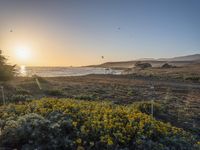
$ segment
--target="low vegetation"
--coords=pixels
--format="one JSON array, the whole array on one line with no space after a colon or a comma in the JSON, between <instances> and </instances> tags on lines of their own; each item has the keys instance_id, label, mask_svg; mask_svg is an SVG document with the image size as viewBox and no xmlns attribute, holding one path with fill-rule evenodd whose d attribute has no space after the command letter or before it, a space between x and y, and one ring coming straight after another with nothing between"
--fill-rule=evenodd
<instances>
[{"instance_id":1,"label":"low vegetation","mask_svg":"<svg viewBox=\"0 0 200 150\"><path fill-rule=\"evenodd\" d=\"M186 80L196 82L200 82L200 76L187 76L183 78Z\"/></svg>"},{"instance_id":2,"label":"low vegetation","mask_svg":"<svg viewBox=\"0 0 200 150\"><path fill-rule=\"evenodd\" d=\"M200 115L198 115L200 112L200 103L199 99L200 97L199 88L191 87L192 83L183 84L179 82L181 86L177 86L176 82L164 81L168 83L159 82L152 78L145 80L143 78L130 75L115 76L109 75L106 76L102 75L88 75L90 76L76 77L70 77L48 78L38 78L42 86L42 90L39 89L37 84L34 78L18 78L14 80L4 83L5 100L7 104L11 102L16 103L20 102L21 103L28 101L32 99L39 99L43 97L68 98L95 101L99 101L106 100L120 105L131 104L137 105L137 109L138 109L144 113L149 114L151 113L151 100L154 100L154 117L167 123L168 122L177 127L183 128L185 130L195 135L198 135L200 140ZM2 104L1 95L0 93L0 105ZM154 89L151 89L152 82L154 85ZM166 85L169 83L171 85Z\"/></svg>"},{"instance_id":3,"label":"low vegetation","mask_svg":"<svg viewBox=\"0 0 200 150\"><path fill-rule=\"evenodd\" d=\"M174 68L176 67L167 63L164 64L160 67L163 68Z\"/></svg>"},{"instance_id":4,"label":"low vegetation","mask_svg":"<svg viewBox=\"0 0 200 150\"><path fill-rule=\"evenodd\" d=\"M78 150L87 149L136 149L156 150L179 149L185 150L194 149L194 150L199 148L199 142L190 134L179 128L174 127L169 124L157 121L150 116L142 113L132 105L126 106L118 105L108 102L94 102L66 99L42 99L23 104L10 104L7 106L0 106L0 147L15 149L80 149Z\"/></svg>"},{"instance_id":5,"label":"low vegetation","mask_svg":"<svg viewBox=\"0 0 200 150\"><path fill-rule=\"evenodd\" d=\"M136 62L135 65L136 68L144 69L147 68L151 68L153 66L149 63L142 62L138 61L140 62Z\"/></svg>"},{"instance_id":6,"label":"low vegetation","mask_svg":"<svg viewBox=\"0 0 200 150\"><path fill-rule=\"evenodd\" d=\"M62 90L56 89L51 89L49 90L45 90L44 92L47 96L60 97L64 96L64 92Z\"/></svg>"}]
</instances>

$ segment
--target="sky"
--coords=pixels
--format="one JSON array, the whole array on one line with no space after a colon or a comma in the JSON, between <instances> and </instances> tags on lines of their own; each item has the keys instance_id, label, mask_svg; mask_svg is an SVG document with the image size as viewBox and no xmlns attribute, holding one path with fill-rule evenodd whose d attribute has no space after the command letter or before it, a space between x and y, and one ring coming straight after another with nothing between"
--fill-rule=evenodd
<instances>
[{"instance_id":1,"label":"sky","mask_svg":"<svg viewBox=\"0 0 200 150\"><path fill-rule=\"evenodd\" d=\"M132 60L140 58L158 58L180 56L184 55L200 53L200 0L0 0L0 48L7 57L9 62L13 64L35 66L80 66L94 64L98 64L110 61L123 61Z\"/></svg>"}]
</instances>

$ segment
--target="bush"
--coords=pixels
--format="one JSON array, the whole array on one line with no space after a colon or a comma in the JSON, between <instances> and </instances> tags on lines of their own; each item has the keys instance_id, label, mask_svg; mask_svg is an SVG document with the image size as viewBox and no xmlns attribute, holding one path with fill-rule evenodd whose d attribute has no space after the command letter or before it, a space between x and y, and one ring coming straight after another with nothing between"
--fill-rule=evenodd
<instances>
[{"instance_id":1,"label":"bush","mask_svg":"<svg viewBox=\"0 0 200 150\"><path fill-rule=\"evenodd\" d=\"M15 67L15 65L13 66L6 64L6 58L2 55L2 51L0 49L0 81L3 81L8 80L14 77L14 76L16 72Z\"/></svg>"},{"instance_id":2,"label":"bush","mask_svg":"<svg viewBox=\"0 0 200 150\"><path fill-rule=\"evenodd\" d=\"M200 77L198 76L188 76L190 77L185 77L185 80L189 80L190 81L196 82L200 81Z\"/></svg>"},{"instance_id":3,"label":"bush","mask_svg":"<svg viewBox=\"0 0 200 150\"><path fill-rule=\"evenodd\" d=\"M16 88L16 94L27 95L31 94L30 93L30 91L25 89L20 88Z\"/></svg>"},{"instance_id":4,"label":"bush","mask_svg":"<svg viewBox=\"0 0 200 150\"><path fill-rule=\"evenodd\" d=\"M135 67L143 69L152 67L153 66L149 63L136 62L135 65Z\"/></svg>"},{"instance_id":5,"label":"bush","mask_svg":"<svg viewBox=\"0 0 200 150\"><path fill-rule=\"evenodd\" d=\"M143 113L150 115L151 113L151 107L152 103L149 101L147 102L142 102L134 103L134 107ZM154 115L158 114L162 114L164 112L164 108L161 106L162 105L155 102L153 102L154 111Z\"/></svg>"},{"instance_id":6,"label":"bush","mask_svg":"<svg viewBox=\"0 0 200 150\"><path fill-rule=\"evenodd\" d=\"M55 89L50 89L52 90L45 90L44 93L49 96L60 97L64 96L64 92L63 91L58 89L59 90Z\"/></svg>"},{"instance_id":7,"label":"bush","mask_svg":"<svg viewBox=\"0 0 200 150\"><path fill-rule=\"evenodd\" d=\"M0 128L2 132L0 136L0 147L8 147L11 149L17 148L18 149L98 149L96 150L105 149L133 149L142 150L144 149L149 150L153 149L155 150L178 149L195 149L195 145L198 145L197 140L191 135L183 130L153 119L153 118L137 110L132 106L126 106L114 105L108 102L94 102L65 99L41 99L43 100L33 101L29 103L18 105L9 105L0 107Z\"/></svg>"},{"instance_id":8,"label":"bush","mask_svg":"<svg viewBox=\"0 0 200 150\"><path fill-rule=\"evenodd\" d=\"M16 103L20 102L24 102L31 99L33 97L29 95L24 94L26 95L20 94L14 94L16 95L12 95L9 99L9 102L13 102Z\"/></svg>"},{"instance_id":9,"label":"bush","mask_svg":"<svg viewBox=\"0 0 200 150\"><path fill-rule=\"evenodd\" d=\"M92 94L87 93L85 94L82 93L78 94L73 97L74 99L85 100L91 100L97 98Z\"/></svg>"},{"instance_id":10,"label":"bush","mask_svg":"<svg viewBox=\"0 0 200 150\"><path fill-rule=\"evenodd\" d=\"M164 64L160 67L163 68L173 68L175 67L167 63Z\"/></svg>"}]
</instances>

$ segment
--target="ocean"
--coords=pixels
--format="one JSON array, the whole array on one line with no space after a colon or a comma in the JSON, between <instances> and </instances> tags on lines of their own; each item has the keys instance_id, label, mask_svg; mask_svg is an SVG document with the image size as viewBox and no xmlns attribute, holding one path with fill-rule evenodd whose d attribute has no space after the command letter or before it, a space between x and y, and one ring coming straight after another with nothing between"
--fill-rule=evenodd
<instances>
[{"instance_id":1,"label":"ocean","mask_svg":"<svg viewBox=\"0 0 200 150\"><path fill-rule=\"evenodd\" d=\"M93 74L113 74L118 75L122 73L122 70L116 70L104 68L86 67L30 67L22 66L18 68L19 76L25 76L30 77L34 75L37 75L43 77L51 77L68 76L79 76Z\"/></svg>"}]
</instances>

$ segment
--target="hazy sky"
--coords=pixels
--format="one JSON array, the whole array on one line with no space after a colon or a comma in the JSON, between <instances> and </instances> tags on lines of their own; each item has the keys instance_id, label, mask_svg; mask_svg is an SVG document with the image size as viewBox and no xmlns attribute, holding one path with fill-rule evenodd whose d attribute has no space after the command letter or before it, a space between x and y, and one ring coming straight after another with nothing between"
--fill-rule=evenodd
<instances>
[{"instance_id":1,"label":"hazy sky","mask_svg":"<svg viewBox=\"0 0 200 150\"><path fill-rule=\"evenodd\" d=\"M14 63L28 65L63 66L96 64L109 61L134 60L132 59L151 57L151 58L168 57L198 53L200 53L200 0L89 0L1 0L0 5L0 48L9 59L9 62ZM16 54L20 48L30 52L31 57L24 59ZM100 59L102 55L106 56L104 60Z\"/></svg>"}]
</instances>

